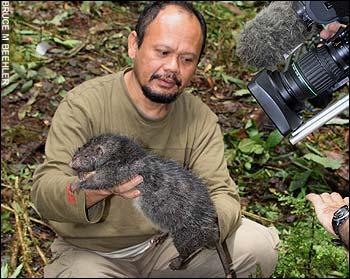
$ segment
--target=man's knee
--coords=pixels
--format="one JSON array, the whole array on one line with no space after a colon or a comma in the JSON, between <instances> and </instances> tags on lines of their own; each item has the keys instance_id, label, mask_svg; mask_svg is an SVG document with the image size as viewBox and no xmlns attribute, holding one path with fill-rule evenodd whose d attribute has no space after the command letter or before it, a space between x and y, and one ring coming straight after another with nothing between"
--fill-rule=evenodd
<instances>
[{"instance_id":1,"label":"man's knee","mask_svg":"<svg viewBox=\"0 0 350 279\"><path fill-rule=\"evenodd\" d=\"M56 277L65 278L96 278L119 277L113 268L113 264L106 259L94 253L85 251L83 252L71 250L64 253L50 264L45 267L44 272L44 276L47 278L58 278Z\"/></svg>"},{"instance_id":2,"label":"man's knee","mask_svg":"<svg viewBox=\"0 0 350 279\"><path fill-rule=\"evenodd\" d=\"M268 228L261 225L248 219L243 218L242 224L232 236L227 239L227 243L232 256L233 265L237 273L238 277L247 277L252 275L258 277L269 277L273 272L276 266L278 258L278 249L279 239L277 230L273 227Z\"/></svg>"}]
</instances>

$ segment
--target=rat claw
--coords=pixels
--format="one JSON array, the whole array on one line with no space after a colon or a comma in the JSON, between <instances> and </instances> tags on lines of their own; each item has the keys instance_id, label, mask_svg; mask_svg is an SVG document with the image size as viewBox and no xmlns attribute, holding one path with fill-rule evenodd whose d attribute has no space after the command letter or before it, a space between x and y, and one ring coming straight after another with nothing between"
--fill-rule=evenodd
<instances>
[{"instance_id":1,"label":"rat claw","mask_svg":"<svg viewBox=\"0 0 350 279\"><path fill-rule=\"evenodd\" d=\"M70 186L72 192L73 192L77 191L80 187L79 188L79 183L72 183Z\"/></svg>"}]
</instances>

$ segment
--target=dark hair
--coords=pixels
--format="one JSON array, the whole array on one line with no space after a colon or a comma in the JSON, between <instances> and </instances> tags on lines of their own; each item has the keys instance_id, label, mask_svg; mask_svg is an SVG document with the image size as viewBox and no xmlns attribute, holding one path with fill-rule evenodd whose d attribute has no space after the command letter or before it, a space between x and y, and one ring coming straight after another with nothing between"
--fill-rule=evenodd
<instances>
[{"instance_id":1,"label":"dark hair","mask_svg":"<svg viewBox=\"0 0 350 279\"><path fill-rule=\"evenodd\" d=\"M142 45L146 29L151 22L156 18L160 10L164 9L168 5L176 5L193 14L197 17L201 27L203 38L202 46L199 58L199 61L202 56L204 52L206 43L206 39L207 29L205 20L202 14L195 9L192 4L185 1L154 1L146 6L139 16L135 29L137 36L137 42L139 49L141 45Z\"/></svg>"}]
</instances>

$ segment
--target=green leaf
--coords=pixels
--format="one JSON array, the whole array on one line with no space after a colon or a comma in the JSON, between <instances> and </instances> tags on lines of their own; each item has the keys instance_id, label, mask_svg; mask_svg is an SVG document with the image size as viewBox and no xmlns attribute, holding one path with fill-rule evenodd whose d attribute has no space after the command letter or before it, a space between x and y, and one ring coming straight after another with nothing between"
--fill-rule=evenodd
<instances>
[{"instance_id":1,"label":"green leaf","mask_svg":"<svg viewBox=\"0 0 350 279\"><path fill-rule=\"evenodd\" d=\"M250 119L246 122L244 129L245 127L246 130L252 127L256 127L255 126L254 122Z\"/></svg>"},{"instance_id":2,"label":"green leaf","mask_svg":"<svg viewBox=\"0 0 350 279\"><path fill-rule=\"evenodd\" d=\"M322 193L331 191L330 187L328 185L322 184L318 183L320 184L312 184L308 185L308 188L312 191L310 192L316 193L320 193L320 194Z\"/></svg>"},{"instance_id":3,"label":"green leaf","mask_svg":"<svg viewBox=\"0 0 350 279\"><path fill-rule=\"evenodd\" d=\"M22 35L32 35L37 34L35 31L29 30L19 30L18 33Z\"/></svg>"},{"instance_id":4,"label":"green leaf","mask_svg":"<svg viewBox=\"0 0 350 279\"><path fill-rule=\"evenodd\" d=\"M57 74L57 73L49 68L45 67L41 67L43 68L40 68L39 72L39 76L44 79L52 79L56 78Z\"/></svg>"},{"instance_id":5,"label":"green leaf","mask_svg":"<svg viewBox=\"0 0 350 279\"><path fill-rule=\"evenodd\" d=\"M336 118L333 118L326 123L326 125L334 124L335 125L345 125L349 124L349 119L343 119L338 117L334 117Z\"/></svg>"},{"instance_id":6,"label":"green leaf","mask_svg":"<svg viewBox=\"0 0 350 279\"><path fill-rule=\"evenodd\" d=\"M28 91L33 85L33 80L30 80L28 81L22 85L21 90L22 93L24 93Z\"/></svg>"},{"instance_id":7,"label":"green leaf","mask_svg":"<svg viewBox=\"0 0 350 279\"><path fill-rule=\"evenodd\" d=\"M250 93L248 89L242 89L238 90L233 93L235 96L239 96L250 95Z\"/></svg>"},{"instance_id":8,"label":"green leaf","mask_svg":"<svg viewBox=\"0 0 350 279\"><path fill-rule=\"evenodd\" d=\"M310 153L308 153L303 156L305 159L313 161L319 164L320 164L326 168L330 168L336 170L334 169L338 169L341 167L342 161L326 157L322 157L318 155Z\"/></svg>"},{"instance_id":9,"label":"green leaf","mask_svg":"<svg viewBox=\"0 0 350 279\"><path fill-rule=\"evenodd\" d=\"M38 72L33 70L29 70L27 74L27 79L35 79L37 77L38 73Z\"/></svg>"},{"instance_id":10,"label":"green leaf","mask_svg":"<svg viewBox=\"0 0 350 279\"><path fill-rule=\"evenodd\" d=\"M250 170L251 168L251 163L250 162L246 162L244 165L245 169Z\"/></svg>"},{"instance_id":11,"label":"green leaf","mask_svg":"<svg viewBox=\"0 0 350 279\"><path fill-rule=\"evenodd\" d=\"M8 84L10 84L18 80L20 77L17 73L14 73L11 77L10 75L9 82ZM2 85L1 89L2 88L3 88L7 86L8 85L5 86Z\"/></svg>"},{"instance_id":12,"label":"green leaf","mask_svg":"<svg viewBox=\"0 0 350 279\"><path fill-rule=\"evenodd\" d=\"M270 133L266 141L265 146L268 150L269 149L274 147L282 141L283 137L277 129Z\"/></svg>"},{"instance_id":13,"label":"green leaf","mask_svg":"<svg viewBox=\"0 0 350 279\"><path fill-rule=\"evenodd\" d=\"M241 87L241 88L245 86L246 84L245 82L241 80L228 75L224 73L222 73L222 77L225 83L229 83L230 82L235 84Z\"/></svg>"},{"instance_id":14,"label":"green leaf","mask_svg":"<svg viewBox=\"0 0 350 279\"><path fill-rule=\"evenodd\" d=\"M14 91L17 87L19 84L19 82L12 84L7 87L3 90L2 91L1 96L3 97L8 95Z\"/></svg>"},{"instance_id":15,"label":"green leaf","mask_svg":"<svg viewBox=\"0 0 350 279\"><path fill-rule=\"evenodd\" d=\"M49 24L60 25L61 21L66 18L68 17L68 12L66 11L61 14L57 15L50 21L48 21Z\"/></svg>"},{"instance_id":16,"label":"green leaf","mask_svg":"<svg viewBox=\"0 0 350 279\"><path fill-rule=\"evenodd\" d=\"M59 93L59 94L63 99L67 94L68 92L65 90L61 90Z\"/></svg>"},{"instance_id":17,"label":"green leaf","mask_svg":"<svg viewBox=\"0 0 350 279\"><path fill-rule=\"evenodd\" d=\"M8 263L4 263L6 264L2 264L1 269L1 278L7 278L8 276Z\"/></svg>"},{"instance_id":18,"label":"green leaf","mask_svg":"<svg viewBox=\"0 0 350 279\"><path fill-rule=\"evenodd\" d=\"M26 77L26 70L24 66L22 65L20 65L16 63L12 63L12 67L15 72L21 77L24 78Z\"/></svg>"},{"instance_id":19,"label":"green leaf","mask_svg":"<svg viewBox=\"0 0 350 279\"><path fill-rule=\"evenodd\" d=\"M17 278L17 277L20 273L21 272L23 267L23 263L21 263L16 269L13 273L9 278Z\"/></svg>"},{"instance_id":20,"label":"green leaf","mask_svg":"<svg viewBox=\"0 0 350 279\"><path fill-rule=\"evenodd\" d=\"M66 81L64 77L61 75L59 75L54 81L54 83L61 84L65 82Z\"/></svg>"},{"instance_id":21,"label":"green leaf","mask_svg":"<svg viewBox=\"0 0 350 279\"><path fill-rule=\"evenodd\" d=\"M262 154L264 150L263 146L262 146L251 139L244 139L239 143L238 147L241 152L250 154L248 153Z\"/></svg>"},{"instance_id":22,"label":"green leaf","mask_svg":"<svg viewBox=\"0 0 350 279\"><path fill-rule=\"evenodd\" d=\"M85 14L90 14L90 1L83 1L83 2L80 8L81 12Z\"/></svg>"},{"instance_id":23,"label":"green leaf","mask_svg":"<svg viewBox=\"0 0 350 279\"><path fill-rule=\"evenodd\" d=\"M305 186L308 179L312 172L313 171L309 170L304 172L295 174L291 183L289 187L289 191L292 192L296 190L297 189L302 188Z\"/></svg>"},{"instance_id":24,"label":"green leaf","mask_svg":"<svg viewBox=\"0 0 350 279\"><path fill-rule=\"evenodd\" d=\"M79 44L82 42L79 40L71 39L65 40L63 41L57 38L53 38L53 39L56 43L60 44L69 48L73 48Z\"/></svg>"},{"instance_id":25,"label":"green leaf","mask_svg":"<svg viewBox=\"0 0 350 279\"><path fill-rule=\"evenodd\" d=\"M40 64L33 62L29 62L27 65L27 67L30 71L30 69L34 69L38 67L39 65L40 67Z\"/></svg>"}]
</instances>

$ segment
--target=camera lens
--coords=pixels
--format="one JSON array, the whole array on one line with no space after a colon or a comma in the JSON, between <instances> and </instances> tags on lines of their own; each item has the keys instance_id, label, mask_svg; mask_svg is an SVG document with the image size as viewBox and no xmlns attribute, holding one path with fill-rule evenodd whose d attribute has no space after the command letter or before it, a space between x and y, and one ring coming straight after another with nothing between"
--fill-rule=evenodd
<instances>
[{"instance_id":1,"label":"camera lens","mask_svg":"<svg viewBox=\"0 0 350 279\"><path fill-rule=\"evenodd\" d=\"M298 128L302 122L298 114L305 107L304 100L317 97L324 98L323 94L330 90L340 81L348 76L349 66L349 51L348 28L339 31L332 40L321 46L313 49L307 53L289 67L285 72L281 73L277 71L272 72L264 70L258 74L248 86L249 90L272 121L284 136L288 133Z\"/></svg>"},{"instance_id":2,"label":"camera lens","mask_svg":"<svg viewBox=\"0 0 350 279\"><path fill-rule=\"evenodd\" d=\"M298 105L307 99L316 97L332 87L340 80L343 78L346 73L344 69L338 61L341 61L349 57L349 47L336 48L333 44L325 45L313 49L307 53L299 60L291 65L287 71L281 74L281 80L286 90L282 90L281 92L288 92L283 96L287 103L291 104L291 108L292 108L299 112L300 108ZM332 53L334 53L334 56L342 59L334 60Z\"/></svg>"}]
</instances>

